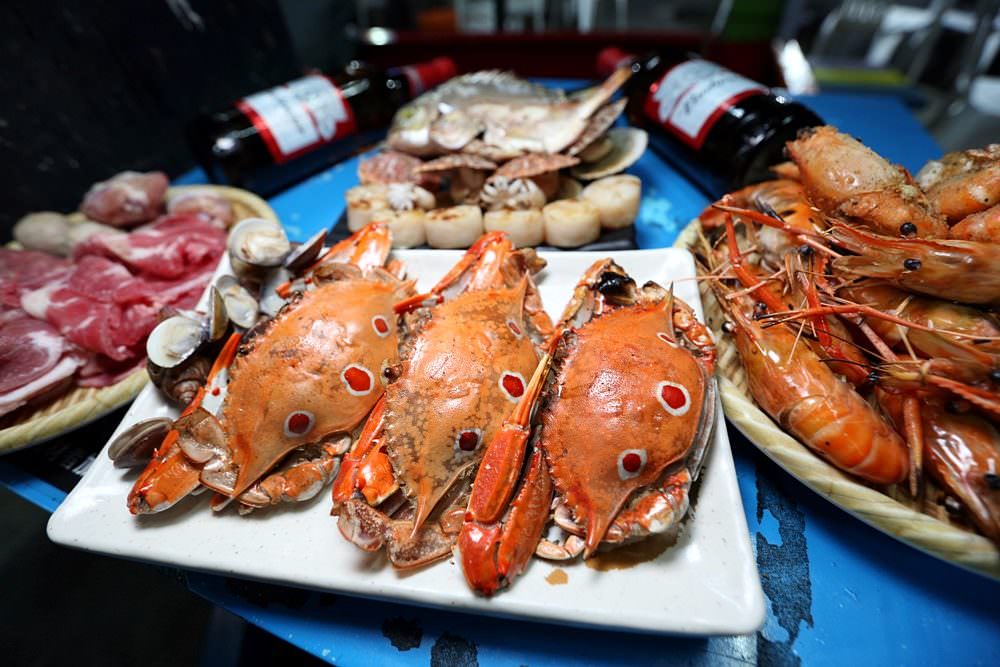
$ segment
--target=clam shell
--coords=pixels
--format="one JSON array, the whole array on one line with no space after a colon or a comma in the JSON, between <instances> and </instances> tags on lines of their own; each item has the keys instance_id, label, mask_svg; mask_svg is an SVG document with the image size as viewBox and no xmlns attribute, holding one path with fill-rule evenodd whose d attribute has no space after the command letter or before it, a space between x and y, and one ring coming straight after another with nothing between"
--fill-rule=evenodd
<instances>
[{"instance_id":1,"label":"clam shell","mask_svg":"<svg viewBox=\"0 0 1000 667\"><path fill-rule=\"evenodd\" d=\"M584 163L591 164L598 162L607 156L614 148L614 143L608 136L603 136L590 143L584 150L579 153L579 156Z\"/></svg>"},{"instance_id":2,"label":"clam shell","mask_svg":"<svg viewBox=\"0 0 1000 667\"><path fill-rule=\"evenodd\" d=\"M209 300L208 327L207 336L209 341L216 341L222 338L228 329L230 319L228 315L226 305L223 296L215 286L211 286Z\"/></svg>"},{"instance_id":3,"label":"clam shell","mask_svg":"<svg viewBox=\"0 0 1000 667\"><path fill-rule=\"evenodd\" d=\"M291 251L291 246L280 224L274 221L257 218L247 218L236 224L229 233L228 247L229 255L239 263L253 267L269 268L280 266Z\"/></svg>"},{"instance_id":4,"label":"clam shell","mask_svg":"<svg viewBox=\"0 0 1000 667\"><path fill-rule=\"evenodd\" d=\"M323 248L327 233L325 229L319 231L310 238L293 249L286 258L284 264L285 268L294 273L299 273L315 262Z\"/></svg>"},{"instance_id":5,"label":"clam shell","mask_svg":"<svg viewBox=\"0 0 1000 667\"><path fill-rule=\"evenodd\" d=\"M149 335L146 346L147 355L150 362L162 368L172 368L182 363L198 350L207 337L207 328L202 322L183 315L176 315L160 322Z\"/></svg>"},{"instance_id":6,"label":"clam shell","mask_svg":"<svg viewBox=\"0 0 1000 667\"><path fill-rule=\"evenodd\" d=\"M575 177L585 180L594 180L622 172L637 161L645 151L648 143L648 134L641 129L629 127L620 127L609 130L607 136L614 143L614 148L603 158L599 161L591 164L582 164L572 169L572 173Z\"/></svg>"},{"instance_id":7,"label":"clam shell","mask_svg":"<svg viewBox=\"0 0 1000 667\"><path fill-rule=\"evenodd\" d=\"M162 442L170 430L173 422L170 418L161 417L148 419L135 423L116 437L109 446L108 453L116 468L129 468L147 464L151 459L155 450Z\"/></svg>"},{"instance_id":8,"label":"clam shell","mask_svg":"<svg viewBox=\"0 0 1000 667\"><path fill-rule=\"evenodd\" d=\"M215 287L223 299L227 316L236 325L245 329L249 328L256 323L260 310L260 306L256 298L232 276L221 276L217 282Z\"/></svg>"}]
</instances>

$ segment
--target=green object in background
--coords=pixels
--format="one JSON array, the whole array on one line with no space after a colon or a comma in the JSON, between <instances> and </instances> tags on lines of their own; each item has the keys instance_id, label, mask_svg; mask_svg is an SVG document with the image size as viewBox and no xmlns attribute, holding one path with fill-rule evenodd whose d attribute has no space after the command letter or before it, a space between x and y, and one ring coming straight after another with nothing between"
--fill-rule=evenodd
<instances>
[{"instance_id":1,"label":"green object in background","mask_svg":"<svg viewBox=\"0 0 1000 667\"><path fill-rule=\"evenodd\" d=\"M726 25L721 35L722 41L733 42L742 42L767 41L773 38L779 25L785 2L781 0L734 0Z\"/></svg>"},{"instance_id":2,"label":"green object in background","mask_svg":"<svg viewBox=\"0 0 1000 667\"><path fill-rule=\"evenodd\" d=\"M901 87L909 87L904 73L894 68L878 69L843 67L814 65L813 72L816 79L820 86L847 86L858 87L867 86L884 88Z\"/></svg>"}]
</instances>

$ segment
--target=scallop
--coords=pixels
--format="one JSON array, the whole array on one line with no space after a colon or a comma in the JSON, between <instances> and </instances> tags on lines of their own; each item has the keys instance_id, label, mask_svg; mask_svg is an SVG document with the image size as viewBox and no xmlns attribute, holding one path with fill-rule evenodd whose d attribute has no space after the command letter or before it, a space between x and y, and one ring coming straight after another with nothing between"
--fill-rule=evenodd
<instances>
[{"instance_id":1,"label":"scallop","mask_svg":"<svg viewBox=\"0 0 1000 667\"><path fill-rule=\"evenodd\" d=\"M152 363L162 368L172 368L182 363L192 356L200 347L207 337L207 328L202 322L183 315L175 315L164 320L155 327L148 337L146 346L148 359Z\"/></svg>"},{"instance_id":2,"label":"scallop","mask_svg":"<svg viewBox=\"0 0 1000 667\"><path fill-rule=\"evenodd\" d=\"M427 213L424 222L427 244L435 248L466 248L472 245L483 233L483 217L482 212L478 206L470 205L460 205L452 207L436 209Z\"/></svg>"},{"instance_id":3,"label":"scallop","mask_svg":"<svg viewBox=\"0 0 1000 667\"><path fill-rule=\"evenodd\" d=\"M487 212L483 218L485 232L501 231L507 234L516 247L536 246L541 244L544 239L544 221L542 211L538 209L511 210L503 209Z\"/></svg>"},{"instance_id":4,"label":"scallop","mask_svg":"<svg viewBox=\"0 0 1000 667\"><path fill-rule=\"evenodd\" d=\"M347 210L347 222L349 230L353 232L358 231L370 222L373 214L378 211L389 209L388 188L382 184L356 186L348 190L346 194Z\"/></svg>"},{"instance_id":5,"label":"scallop","mask_svg":"<svg viewBox=\"0 0 1000 667\"><path fill-rule=\"evenodd\" d=\"M617 175L598 180L588 185L582 192L582 198L588 201L598 210L602 227L612 229L622 228L633 224L638 212L641 194L641 182L638 177L631 175Z\"/></svg>"},{"instance_id":6,"label":"scallop","mask_svg":"<svg viewBox=\"0 0 1000 667\"><path fill-rule=\"evenodd\" d=\"M572 169L572 173L575 177L585 180L593 180L620 173L636 162L644 153L648 144L648 134L643 130L631 127L618 127L610 129L606 136L613 146L605 155L595 162L580 164Z\"/></svg>"},{"instance_id":7,"label":"scallop","mask_svg":"<svg viewBox=\"0 0 1000 667\"><path fill-rule=\"evenodd\" d=\"M426 244L426 233L425 228L426 214L423 209L418 208L413 210L391 211L383 211L372 217L372 222L385 222L388 226L391 233L393 248L411 248Z\"/></svg>"},{"instance_id":8,"label":"scallop","mask_svg":"<svg viewBox=\"0 0 1000 667\"><path fill-rule=\"evenodd\" d=\"M565 199L550 203L543 209L545 240L550 245L564 248L577 247L596 241L600 235L601 225L599 212L594 205L585 200Z\"/></svg>"}]
</instances>

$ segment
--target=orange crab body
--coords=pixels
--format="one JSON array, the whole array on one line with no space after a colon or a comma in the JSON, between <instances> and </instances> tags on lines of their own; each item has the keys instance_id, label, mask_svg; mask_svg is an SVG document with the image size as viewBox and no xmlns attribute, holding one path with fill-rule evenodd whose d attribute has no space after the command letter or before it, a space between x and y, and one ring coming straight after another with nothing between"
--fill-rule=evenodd
<instances>
[{"instance_id":1,"label":"orange crab body","mask_svg":"<svg viewBox=\"0 0 1000 667\"><path fill-rule=\"evenodd\" d=\"M562 340L564 344L556 352L556 374L550 406L542 412L539 442L545 452L556 488L578 524L584 525L588 546L596 547L625 502L638 491L655 483L668 467L686 456L697 434L708 379L700 361L669 339L663 309L654 305L614 311L598 318Z\"/></svg>"},{"instance_id":2,"label":"orange crab body","mask_svg":"<svg viewBox=\"0 0 1000 667\"><path fill-rule=\"evenodd\" d=\"M341 533L357 546L373 552L385 546L392 564L400 569L420 566L448 555L464 514L468 488L488 443L526 390L526 380L536 368L539 354L535 342L551 332L551 323L542 308L530 275L545 266L531 250L515 250L504 234L496 233L483 236L429 294L416 297L396 305L406 331L401 347L401 364L390 370L384 401L377 407L334 484L333 498Z\"/></svg>"},{"instance_id":3,"label":"orange crab body","mask_svg":"<svg viewBox=\"0 0 1000 667\"><path fill-rule=\"evenodd\" d=\"M591 555L601 543L620 544L675 527L687 511L689 487L697 477L715 422L714 345L706 328L696 320L693 310L653 283L640 288L611 260L600 261L593 265L581 281L544 358L532 378L522 400L490 442L474 484L457 548L467 581L478 592L489 595L509 584L526 565L531 553L550 559L568 559L580 554ZM550 516L553 491L556 497L554 519L570 536L563 545L540 539Z\"/></svg>"},{"instance_id":4,"label":"orange crab body","mask_svg":"<svg viewBox=\"0 0 1000 667\"><path fill-rule=\"evenodd\" d=\"M483 447L495 434L503 419L524 392L526 381L537 365L538 354L526 331L523 315L524 284L518 287L464 293L436 308L432 320L416 341L398 380L390 384L386 393L387 412L385 426L387 449L398 479L415 499L417 520L421 522L463 472L478 464Z\"/></svg>"},{"instance_id":5,"label":"orange crab body","mask_svg":"<svg viewBox=\"0 0 1000 667\"><path fill-rule=\"evenodd\" d=\"M398 351L393 306L397 298L395 284L363 279L330 282L304 294L301 300L246 346L251 349L236 359L220 417L236 477L228 469L202 472L202 483L230 495L239 494L293 449L331 434L349 432L366 417L384 390L378 377L384 365L395 363Z\"/></svg>"}]
</instances>

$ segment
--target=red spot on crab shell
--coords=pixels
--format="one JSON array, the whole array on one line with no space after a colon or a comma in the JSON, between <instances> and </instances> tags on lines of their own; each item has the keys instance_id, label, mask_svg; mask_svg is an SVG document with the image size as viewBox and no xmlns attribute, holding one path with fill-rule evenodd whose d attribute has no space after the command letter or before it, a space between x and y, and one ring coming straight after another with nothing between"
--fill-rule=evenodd
<instances>
[{"instance_id":1,"label":"red spot on crab shell","mask_svg":"<svg viewBox=\"0 0 1000 667\"><path fill-rule=\"evenodd\" d=\"M675 341L669 336L665 333L659 332L655 335L662 341L670 345L675 345Z\"/></svg>"},{"instance_id":2,"label":"red spot on crab shell","mask_svg":"<svg viewBox=\"0 0 1000 667\"><path fill-rule=\"evenodd\" d=\"M380 315L375 315L372 320L372 326L377 335L384 337L390 333L390 328L388 320L384 317Z\"/></svg>"},{"instance_id":3,"label":"red spot on crab shell","mask_svg":"<svg viewBox=\"0 0 1000 667\"><path fill-rule=\"evenodd\" d=\"M474 451L479 444L480 436L477 432L469 430L460 432L458 439L458 447L465 452Z\"/></svg>"},{"instance_id":4,"label":"red spot on crab shell","mask_svg":"<svg viewBox=\"0 0 1000 667\"><path fill-rule=\"evenodd\" d=\"M219 387L215 387L211 392L213 396L217 396L219 395L221 390L220 389Z\"/></svg>"},{"instance_id":5,"label":"red spot on crab shell","mask_svg":"<svg viewBox=\"0 0 1000 667\"><path fill-rule=\"evenodd\" d=\"M369 393L372 389L374 385L374 379L372 374L369 370L362 366L357 364L351 364L345 368L341 375L342 380L353 395L364 395Z\"/></svg>"},{"instance_id":6,"label":"red spot on crab shell","mask_svg":"<svg viewBox=\"0 0 1000 667\"><path fill-rule=\"evenodd\" d=\"M296 438L305 435L311 431L315 423L315 419L311 412L303 411L294 411L287 416L284 425L285 436L291 438Z\"/></svg>"},{"instance_id":7,"label":"red spot on crab shell","mask_svg":"<svg viewBox=\"0 0 1000 667\"><path fill-rule=\"evenodd\" d=\"M667 412L675 416L679 416L686 413L690 407L690 395L687 389L683 385L668 381L664 381L657 384L656 395L657 399Z\"/></svg>"},{"instance_id":8,"label":"red spot on crab shell","mask_svg":"<svg viewBox=\"0 0 1000 667\"><path fill-rule=\"evenodd\" d=\"M499 382L500 387L507 396L509 400L516 403L519 398L525 393L525 382L523 377L518 373L506 371L501 375Z\"/></svg>"},{"instance_id":9,"label":"red spot on crab shell","mask_svg":"<svg viewBox=\"0 0 1000 667\"><path fill-rule=\"evenodd\" d=\"M683 407L686 402L686 398L683 392L677 387L666 385L661 390L661 395L665 402L672 408L677 409Z\"/></svg>"},{"instance_id":10,"label":"red spot on crab shell","mask_svg":"<svg viewBox=\"0 0 1000 667\"><path fill-rule=\"evenodd\" d=\"M301 412L298 412L291 415L288 422L288 429L293 433L301 435L307 431L310 425L311 420L309 416Z\"/></svg>"},{"instance_id":11,"label":"red spot on crab shell","mask_svg":"<svg viewBox=\"0 0 1000 667\"><path fill-rule=\"evenodd\" d=\"M629 449L621 452L617 459L617 470L619 478L624 481L635 477L640 474L646 465L647 457L647 452L643 449Z\"/></svg>"},{"instance_id":12,"label":"red spot on crab shell","mask_svg":"<svg viewBox=\"0 0 1000 667\"><path fill-rule=\"evenodd\" d=\"M520 337L522 333L521 327L515 322L511 319L507 320L507 325L512 332L515 336Z\"/></svg>"},{"instance_id":13,"label":"red spot on crab shell","mask_svg":"<svg viewBox=\"0 0 1000 667\"><path fill-rule=\"evenodd\" d=\"M634 452L628 452L622 459L622 466L628 473L635 473L639 471L642 465L642 461L640 455Z\"/></svg>"}]
</instances>

